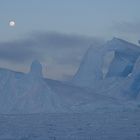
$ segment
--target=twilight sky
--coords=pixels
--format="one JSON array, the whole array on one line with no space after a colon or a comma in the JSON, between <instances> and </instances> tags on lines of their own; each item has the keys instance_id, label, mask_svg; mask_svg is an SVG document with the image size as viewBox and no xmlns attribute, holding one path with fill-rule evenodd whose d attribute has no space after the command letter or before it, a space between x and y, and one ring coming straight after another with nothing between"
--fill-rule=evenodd
<instances>
[{"instance_id":1,"label":"twilight sky","mask_svg":"<svg viewBox=\"0 0 140 140\"><path fill-rule=\"evenodd\" d=\"M112 39L115 36L136 43L140 38L140 0L0 0L0 67L9 68L13 70L23 71L27 72L32 60L36 59L40 60L44 68L44 72L45 76L50 78L63 80L65 79L69 79L76 71L84 54L91 44L96 46L104 43L104 41ZM13 28L8 25L10 20L16 20L16 26ZM47 66L47 72L45 71Z\"/></svg>"}]
</instances>

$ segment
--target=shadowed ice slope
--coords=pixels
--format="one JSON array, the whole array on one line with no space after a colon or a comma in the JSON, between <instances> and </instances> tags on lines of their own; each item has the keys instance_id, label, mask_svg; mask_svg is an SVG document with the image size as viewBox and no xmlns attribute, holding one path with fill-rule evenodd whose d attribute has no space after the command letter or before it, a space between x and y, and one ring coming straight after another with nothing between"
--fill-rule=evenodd
<instances>
[{"instance_id":1,"label":"shadowed ice slope","mask_svg":"<svg viewBox=\"0 0 140 140\"><path fill-rule=\"evenodd\" d=\"M78 87L57 81L42 78L42 67L40 63L36 61L34 61L31 66L31 71L27 74L19 73L5 69L0 69L0 86L1 84L0 91L0 113L25 113L30 113L61 112L72 112L87 111L94 110L96 106L100 108L101 105L107 106L111 103L112 104L120 104L115 99L98 94L93 91L90 91L83 88Z\"/></svg>"}]
</instances>

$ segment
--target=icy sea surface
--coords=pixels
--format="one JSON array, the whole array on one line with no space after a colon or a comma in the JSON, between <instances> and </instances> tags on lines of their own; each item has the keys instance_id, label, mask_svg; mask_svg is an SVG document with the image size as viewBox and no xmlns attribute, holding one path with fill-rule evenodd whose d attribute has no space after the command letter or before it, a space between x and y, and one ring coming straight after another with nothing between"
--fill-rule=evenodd
<instances>
[{"instance_id":1,"label":"icy sea surface","mask_svg":"<svg viewBox=\"0 0 140 140\"><path fill-rule=\"evenodd\" d=\"M68 114L70 113L50 114L43 114L21 115L0 115L0 140L139 140L140 138L140 109L134 110L124 110L120 111L116 110L112 110L110 111L106 109L102 109L102 110L95 111L91 113L74 113Z\"/></svg>"}]
</instances>

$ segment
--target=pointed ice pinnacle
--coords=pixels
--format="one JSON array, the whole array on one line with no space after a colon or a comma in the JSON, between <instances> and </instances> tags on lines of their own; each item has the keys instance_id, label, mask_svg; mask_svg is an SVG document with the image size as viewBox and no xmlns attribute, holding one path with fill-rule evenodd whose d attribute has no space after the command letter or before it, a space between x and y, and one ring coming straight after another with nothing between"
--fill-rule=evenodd
<instances>
[{"instance_id":1,"label":"pointed ice pinnacle","mask_svg":"<svg viewBox=\"0 0 140 140\"><path fill-rule=\"evenodd\" d=\"M42 72L42 66L38 60L34 60L31 65L31 67L30 74L36 77L43 77Z\"/></svg>"}]
</instances>

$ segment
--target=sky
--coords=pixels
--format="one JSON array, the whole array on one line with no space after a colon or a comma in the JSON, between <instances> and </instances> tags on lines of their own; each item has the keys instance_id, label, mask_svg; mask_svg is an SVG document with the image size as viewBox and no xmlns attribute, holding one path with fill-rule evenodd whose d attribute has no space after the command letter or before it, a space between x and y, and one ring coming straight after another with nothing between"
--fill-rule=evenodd
<instances>
[{"instance_id":1,"label":"sky","mask_svg":"<svg viewBox=\"0 0 140 140\"><path fill-rule=\"evenodd\" d=\"M110 40L114 37L118 37L137 44L137 43L140 38L140 0L72 0L0 0L0 67L3 67L18 71L27 72L29 71L31 62L35 59L39 60L43 66L43 71L45 76L49 78L61 80L69 79L75 74L86 51L91 45L95 46L102 45L105 41ZM9 27L9 21L13 19L16 23L16 27Z\"/></svg>"}]
</instances>

